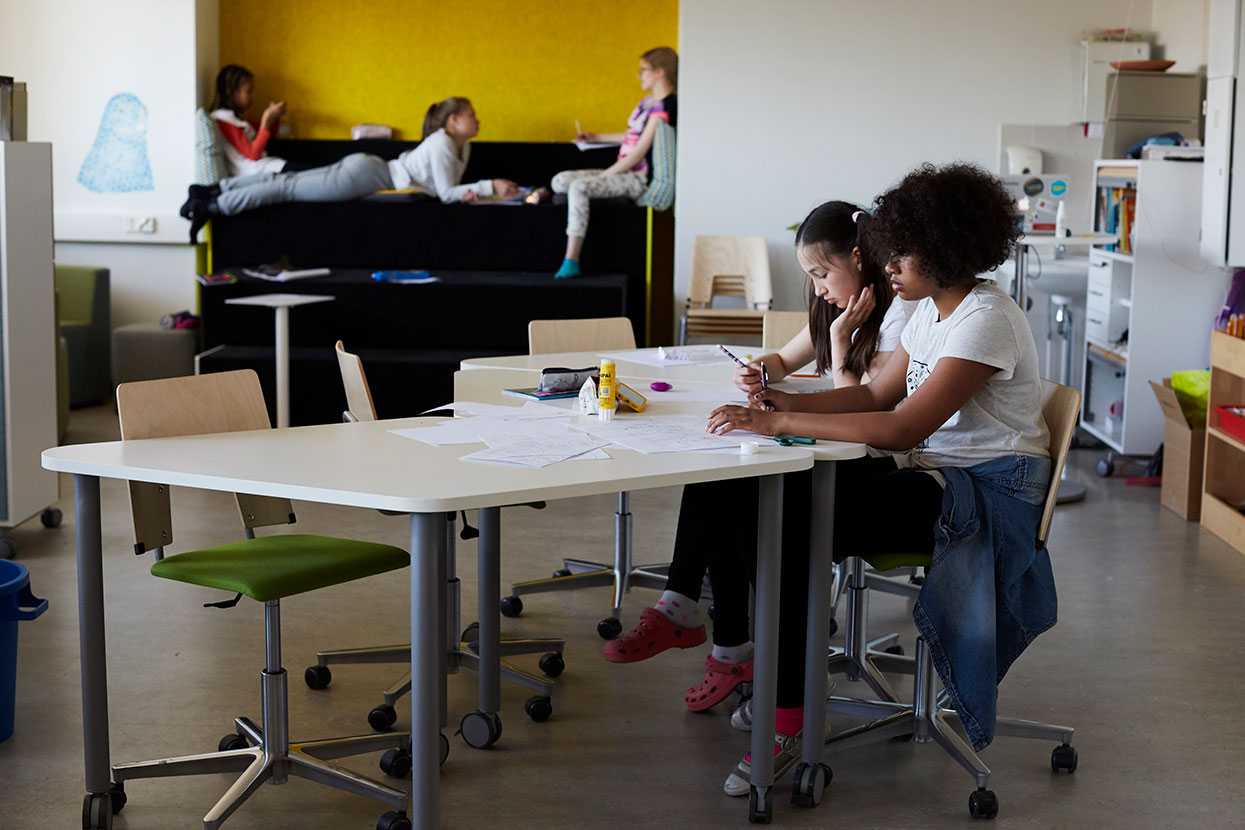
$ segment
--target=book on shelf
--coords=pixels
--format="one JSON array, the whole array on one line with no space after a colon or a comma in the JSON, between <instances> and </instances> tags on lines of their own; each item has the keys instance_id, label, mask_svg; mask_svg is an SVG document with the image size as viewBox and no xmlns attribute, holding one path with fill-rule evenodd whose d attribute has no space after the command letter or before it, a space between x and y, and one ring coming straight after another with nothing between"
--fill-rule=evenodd
<instances>
[{"instance_id":1,"label":"book on shelf","mask_svg":"<svg viewBox=\"0 0 1245 830\"><path fill-rule=\"evenodd\" d=\"M1128 255L1133 253L1133 243L1132 234L1136 220L1136 190L1132 187L1119 187L1107 185L1100 185L1097 190L1094 226L1097 231L1119 236L1119 242L1105 246L1105 249Z\"/></svg>"},{"instance_id":2,"label":"book on shelf","mask_svg":"<svg viewBox=\"0 0 1245 830\"><path fill-rule=\"evenodd\" d=\"M301 279L331 275L331 269L327 268L290 269L277 265L261 265L241 269L241 273L249 277L268 281L281 283Z\"/></svg>"}]
</instances>

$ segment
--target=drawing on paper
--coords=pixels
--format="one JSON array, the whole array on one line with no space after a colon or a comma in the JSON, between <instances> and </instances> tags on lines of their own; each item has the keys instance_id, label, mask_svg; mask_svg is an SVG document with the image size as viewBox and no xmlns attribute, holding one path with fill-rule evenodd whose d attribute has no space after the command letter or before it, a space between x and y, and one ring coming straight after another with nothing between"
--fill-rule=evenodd
<instances>
[{"instance_id":1,"label":"drawing on paper","mask_svg":"<svg viewBox=\"0 0 1245 830\"><path fill-rule=\"evenodd\" d=\"M105 107L93 146L82 163L78 176L78 182L89 190L99 193L118 193L155 190L147 148L148 111L146 107L138 97L130 93L119 93L110 98Z\"/></svg>"}]
</instances>

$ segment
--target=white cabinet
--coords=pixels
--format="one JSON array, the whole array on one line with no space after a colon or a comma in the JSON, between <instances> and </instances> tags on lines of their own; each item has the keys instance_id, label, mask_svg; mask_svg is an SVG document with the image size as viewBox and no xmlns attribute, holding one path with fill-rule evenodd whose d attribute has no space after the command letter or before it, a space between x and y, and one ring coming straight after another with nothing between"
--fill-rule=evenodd
<instances>
[{"instance_id":1,"label":"white cabinet","mask_svg":"<svg viewBox=\"0 0 1245 830\"><path fill-rule=\"evenodd\" d=\"M1207 31L1209 35L1207 62L1207 77L1211 79L1236 75L1239 51L1240 0L1210 0Z\"/></svg>"},{"instance_id":2,"label":"white cabinet","mask_svg":"<svg viewBox=\"0 0 1245 830\"><path fill-rule=\"evenodd\" d=\"M55 356L56 330L54 316L51 145L46 143L0 142L0 365L2 401L0 423L2 427L0 481L0 527L12 527L37 514L58 499L57 476L41 468L41 451L57 444Z\"/></svg>"},{"instance_id":3,"label":"white cabinet","mask_svg":"<svg viewBox=\"0 0 1245 830\"><path fill-rule=\"evenodd\" d=\"M1083 112L1080 121L1093 122L1105 122L1106 102L1106 77L1114 71L1110 65L1111 61L1136 60L1144 60L1150 58L1150 44L1146 42L1124 42L1084 41L1084 62L1082 71L1083 93Z\"/></svg>"}]
</instances>

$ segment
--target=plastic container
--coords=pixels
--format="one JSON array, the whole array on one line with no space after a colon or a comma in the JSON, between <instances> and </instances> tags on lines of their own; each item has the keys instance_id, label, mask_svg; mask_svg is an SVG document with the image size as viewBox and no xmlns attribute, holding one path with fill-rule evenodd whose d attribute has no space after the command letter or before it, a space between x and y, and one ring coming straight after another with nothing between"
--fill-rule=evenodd
<instances>
[{"instance_id":1,"label":"plastic container","mask_svg":"<svg viewBox=\"0 0 1245 830\"><path fill-rule=\"evenodd\" d=\"M1239 413L1245 409L1245 405L1237 405L1233 406L1220 406L1216 408L1217 418L1216 426L1224 432L1241 441L1245 441L1245 416Z\"/></svg>"},{"instance_id":2,"label":"plastic container","mask_svg":"<svg viewBox=\"0 0 1245 830\"><path fill-rule=\"evenodd\" d=\"M25 566L6 560L0 560L0 742L7 740L14 732L14 722L16 690L17 648L18 622L35 620L48 609L48 601L33 596L29 584L29 575Z\"/></svg>"}]
</instances>

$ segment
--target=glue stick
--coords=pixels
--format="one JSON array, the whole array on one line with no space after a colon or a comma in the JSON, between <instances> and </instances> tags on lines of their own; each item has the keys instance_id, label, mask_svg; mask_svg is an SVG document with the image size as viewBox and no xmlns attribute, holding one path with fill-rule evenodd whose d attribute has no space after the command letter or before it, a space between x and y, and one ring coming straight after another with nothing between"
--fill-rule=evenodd
<instances>
[{"instance_id":1,"label":"glue stick","mask_svg":"<svg viewBox=\"0 0 1245 830\"><path fill-rule=\"evenodd\" d=\"M598 394L598 416L601 421L610 422L614 416L617 404L616 397L616 369L614 361L602 358L599 369Z\"/></svg>"}]
</instances>

